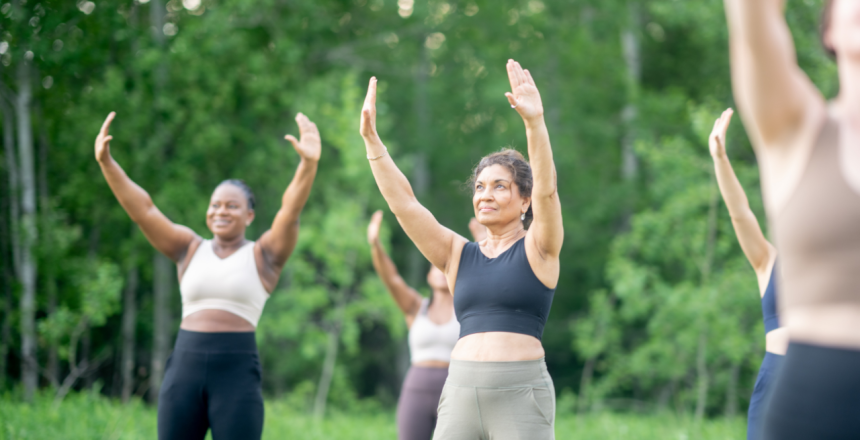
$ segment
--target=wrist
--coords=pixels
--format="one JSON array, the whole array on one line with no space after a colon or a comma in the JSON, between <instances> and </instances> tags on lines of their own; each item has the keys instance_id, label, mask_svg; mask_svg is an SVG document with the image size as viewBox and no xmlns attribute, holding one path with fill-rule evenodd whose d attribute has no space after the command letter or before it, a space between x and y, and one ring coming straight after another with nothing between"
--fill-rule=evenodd
<instances>
[{"instance_id":1,"label":"wrist","mask_svg":"<svg viewBox=\"0 0 860 440\"><path fill-rule=\"evenodd\" d=\"M542 112L538 115L527 118L523 117L523 120L527 129L538 129L545 126L544 114Z\"/></svg>"}]
</instances>

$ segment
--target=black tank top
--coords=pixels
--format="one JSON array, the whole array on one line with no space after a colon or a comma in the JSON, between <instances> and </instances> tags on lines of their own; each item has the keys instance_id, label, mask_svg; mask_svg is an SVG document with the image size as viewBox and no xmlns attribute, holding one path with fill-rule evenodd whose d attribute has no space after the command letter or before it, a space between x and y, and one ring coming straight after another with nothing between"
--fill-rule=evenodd
<instances>
[{"instance_id":1,"label":"black tank top","mask_svg":"<svg viewBox=\"0 0 860 440\"><path fill-rule=\"evenodd\" d=\"M555 289L547 288L535 275L527 259L524 243L525 239L520 239L507 250L493 260L482 253L478 244L473 242L467 243L463 248L456 282L454 300L456 316L461 325L460 338L474 333L491 332L508 332L529 335L540 340L548 317Z\"/></svg>"}]
</instances>

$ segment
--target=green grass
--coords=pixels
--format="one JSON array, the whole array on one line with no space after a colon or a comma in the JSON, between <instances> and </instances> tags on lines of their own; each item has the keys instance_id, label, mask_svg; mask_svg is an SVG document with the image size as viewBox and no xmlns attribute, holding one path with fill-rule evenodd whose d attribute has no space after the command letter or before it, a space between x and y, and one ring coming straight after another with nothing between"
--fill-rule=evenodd
<instances>
[{"instance_id":1,"label":"green grass","mask_svg":"<svg viewBox=\"0 0 860 440\"><path fill-rule=\"evenodd\" d=\"M36 439L93 440L101 439L150 440L156 439L156 411L137 400L126 405L89 393L72 394L58 407L54 406L50 395L41 395L33 405L23 405L10 395L0 396L0 440ZM728 440L743 439L745 435L745 420L708 420L697 426L691 417L680 417L672 415L638 415L602 413L583 416L559 415L556 425L556 437L560 440ZM332 439L368 440L373 439L397 439L393 412L376 412L356 414L334 413L321 422L317 422L285 401L267 402L264 439L299 439L303 440Z\"/></svg>"}]
</instances>

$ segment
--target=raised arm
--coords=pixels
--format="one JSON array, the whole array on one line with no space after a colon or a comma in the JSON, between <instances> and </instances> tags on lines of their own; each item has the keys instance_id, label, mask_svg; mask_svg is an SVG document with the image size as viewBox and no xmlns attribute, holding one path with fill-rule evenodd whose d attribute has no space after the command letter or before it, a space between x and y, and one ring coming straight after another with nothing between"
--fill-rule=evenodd
<instances>
[{"instance_id":1,"label":"raised arm","mask_svg":"<svg viewBox=\"0 0 860 440\"><path fill-rule=\"evenodd\" d=\"M796 138L809 136L808 132L816 132L811 127L816 125L824 108L824 99L797 64L794 44L784 14L785 0L724 0L729 27L732 75L734 94L748 131L757 147L784 147L811 140Z\"/></svg>"},{"instance_id":2,"label":"raised arm","mask_svg":"<svg viewBox=\"0 0 860 440\"><path fill-rule=\"evenodd\" d=\"M109 127L115 116L113 111L107 117L103 124L95 142L95 157L109 186L117 199L133 221L139 226L148 240L155 248L173 261L178 263L184 259L190 244L200 239L192 230L184 226L175 224L168 219L154 204L149 194L129 178L122 168L111 156L109 142L113 139L109 134Z\"/></svg>"},{"instance_id":3,"label":"raised arm","mask_svg":"<svg viewBox=\"0 0 860 440\"><path fill-rule=\"evenodd\" d=\"M426 258L448 275L451 268L449 264L460 251L467 240L440 224L430 212L416 198L408 180L397 167L378 135L376 128L376 103L377 81L375 77L371 78L361 117L360 132L365 142L367 155L373 174L383 196L406 233Z\"/></svg>"},{"instance_id":4,"label":"raised arm","mask_svg":"<svg viewBox=\"0 0 860 440\"><path fill-rule=\"evenodd\" d=\"M292 181L286 190L282 198L282 205L276 215L271 228L262 235L258 242L263 258L270 270L279 274L295 247L298 238L299 228L299 217L307 201L316 175L321 152L321 139L317 126L300 112L296 117L300 133L300 140L291 135L284 136L291 143L301 159Z\"/></svg>"},{"instance_id":5,"label":"raised arm","mask_svg":"<svg viewBox=\"0 0 860 440\"><path fill-rule=\"evenodd\" d=\"M510 103L517 111L525 123L528 145L528 154L534 180L531 198L531 205L534 218L528 232L542 259L549 261L557 261L561 250L564 234L561 209L557 188L557 178L550 141L544 118L544 112L539 92L529 71L522 68L519 63L509 59L507 69L512 91L505 94Z\"/></svg>"},{"instance_id":6,"label":"raised arm","mask_svg":"<svg viewBox=\"0 0 860 440\"><path fill-rule=\"evenodd\" d=\"M709 139L710 152L714 162L716 178L722 195L731 217L738 241L747 258L759 276L765 275L776 255L776 249L768 242L763 234L757 219L750 207L747 197L740 183L735 174L727 156L725 145L726 135L733 113L733 109L727 109L715 123Z\"/></svg>"},{"instance_id":7,"label":"raised arm","mask_svg":"<svg viewBox=\"0 0 860 440\"><path fill-rule=\"evenodd\" d=\"M395 265L383 248L379 240L379 232L383 215L382 211L376 211L372 217L368 229L368 242L371 247L371 255L374 268L385 286L405 316L407 325L411 327L413 321L420 309L422 299L421 295L406 283L400 275Z\"/></svg>"}]
</instances>

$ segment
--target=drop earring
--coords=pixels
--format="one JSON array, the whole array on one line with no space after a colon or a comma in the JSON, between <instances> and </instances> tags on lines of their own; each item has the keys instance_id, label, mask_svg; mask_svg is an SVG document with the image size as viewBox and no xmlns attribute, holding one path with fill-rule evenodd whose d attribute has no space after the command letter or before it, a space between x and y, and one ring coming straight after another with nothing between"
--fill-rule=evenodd
<instances>
[{"instance_id":1,"label":"drop earring","mask_svg":"<svg viewBox=\"0 0 860 440\"><path fill-rule=\"evenodd\" d=\"M525 213L522 213L521 216L521 220L524 221L525 219Z\"/></svg>"}]
</instances>

